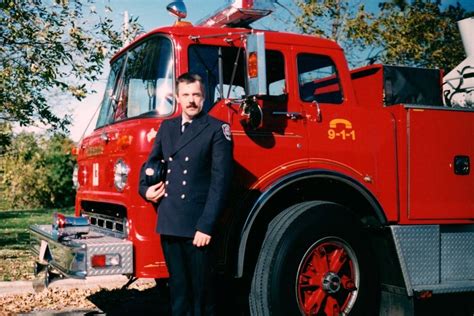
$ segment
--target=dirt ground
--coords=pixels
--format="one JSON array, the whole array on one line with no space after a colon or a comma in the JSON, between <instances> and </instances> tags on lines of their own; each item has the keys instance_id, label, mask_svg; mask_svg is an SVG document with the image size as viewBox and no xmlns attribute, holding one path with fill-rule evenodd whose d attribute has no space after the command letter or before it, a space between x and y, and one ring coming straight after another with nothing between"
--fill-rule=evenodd
<instances>
[{"instance_id":1,"label":"dirt ground","mask_svg":"<svg viewBox=\"0 0 474 316\"><path fill-rule=\"evenodd\" d=\"M155 315L168 315L167 306L167 297L154 286L149 284L143 285L133 285L128 289L103 289L99 288L91 289L67 289L49 288L37 293L29 293L0 297L0 315L9 314L26 314L31 313L35 314L61 312L65 312L84 311L84 314L127 314L142 309L147 314L152 311L156 312L154 308L162 310Z\"/></svg>"},{"instance_id":2,"label":"dirt ground","mask_svg":"<svg viewBox=\"0 0 474 316\"><path fill-rule=\"evenodd\" d=\"M71 289L49 288L37 293L27 293L19 295L9 295L0 297L0 315L14 315L18 314L37 315L94 315L98 314L117 315L151 315L166 316L170 315L169 304L169 293L165 283L158 285L152 282L143 284L133 284L127 289L118 288L114 289L97 288L93 289ZM245 303L241 304L236 303L235 297L231 295L226 291L222 291L219 298L221 314L228 316L236 316L247 315L242 311L246 309Z\"/></svg>"},{"instance_id":3,"label":"dirt ground","mask_svg":"<svg viewBox=\"0 0 474 316\"><path fill-rule=\"evenodd\" d=\"M152 282L143 284L134 284L127 289L107 289L103 288L89 289L70 289L50 288L37 293L32 293L0 297L0 315L14 315L18 314L35 315L109 315L146 315L169 316L169 294L165 285L157 286ZM467 293L459 295L440 295L424 300L416 300L415 305L415 315L443 316L447 315L460 316L474 316L474 294ZM244 316L249 314L243 297L238 299L228 291L222 291L219 298L221 315L232 316Z\"/></svg>"}]
</instances>

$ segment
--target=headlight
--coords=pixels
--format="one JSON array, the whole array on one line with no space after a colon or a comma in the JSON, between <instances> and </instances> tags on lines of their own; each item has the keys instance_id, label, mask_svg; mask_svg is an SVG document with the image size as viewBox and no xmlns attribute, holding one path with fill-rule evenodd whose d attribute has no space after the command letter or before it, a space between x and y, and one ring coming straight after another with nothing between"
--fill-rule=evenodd
<instances>
[{"instance_id":1,"label":"headlight","mask_svg":"<svg viewBox=\"0 0 474 316\"><path fill-rule=\"evenodd\" d=\"M77 190L79 187L78 174L79 168L77 164L74 167L72 176L73 188Z\"/></svg>"},{"instance_id":2,"label":"headlight","mask_svg":"<svg viewBox=\"0 0 474 316\"><path fill-rule=\"evenodd\" d=\"M122 191L125 187L130 169L126 163L123 160L119 159L116 163L114 167L114 182L115 186L118 191Z\"/></svg>"}]
</instances>

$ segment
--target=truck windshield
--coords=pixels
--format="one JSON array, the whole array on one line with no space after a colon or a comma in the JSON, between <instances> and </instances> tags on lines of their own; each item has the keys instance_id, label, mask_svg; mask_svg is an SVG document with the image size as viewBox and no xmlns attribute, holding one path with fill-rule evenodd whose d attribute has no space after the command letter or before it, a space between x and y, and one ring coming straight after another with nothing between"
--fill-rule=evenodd
<instances>
[{"instance_id":1,"label":"truck windshield","mask_svg":"<svg viewBox=\"0 0 474 316\"><path fill-rule=\"evenodd\" d=\"M108 80L97 123L96 128L128 118L145 115L162 116L170 115L173 111L174 106L173 91L174 83L172 49L171 41L163 37L153 37L135 47L112 63Z\"/></svg>"}]
</instances>

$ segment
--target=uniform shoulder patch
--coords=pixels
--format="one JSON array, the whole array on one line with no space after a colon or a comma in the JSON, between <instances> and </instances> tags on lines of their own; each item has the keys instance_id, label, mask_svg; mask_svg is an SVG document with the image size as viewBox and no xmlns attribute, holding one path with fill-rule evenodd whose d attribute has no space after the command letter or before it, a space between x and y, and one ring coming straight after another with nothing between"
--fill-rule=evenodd
<instances>
[{"instance_id":1,"label":"uniform shoulder patch","mask_svg":"<svg viewBox=\"0 0 474 316\"><path fill-rule=\"evenodd\" d=\"M227 124L222 124L222 130L225 137L228 141L231 141L231 133L230 126Z\"/></svg>"},{"instance_id":2,"label":"uniform shoulder patch","mask_svg":"<svg viewBox=\"0 0 474 316\"><path fill-rule=\"evenodd\" d=\"M148 142L152 142L150 141L152 140L156 137L157 133L157 129L156 131L153 127L147 134L147 136L146 134Z\"/></svg>"}]
</instances>

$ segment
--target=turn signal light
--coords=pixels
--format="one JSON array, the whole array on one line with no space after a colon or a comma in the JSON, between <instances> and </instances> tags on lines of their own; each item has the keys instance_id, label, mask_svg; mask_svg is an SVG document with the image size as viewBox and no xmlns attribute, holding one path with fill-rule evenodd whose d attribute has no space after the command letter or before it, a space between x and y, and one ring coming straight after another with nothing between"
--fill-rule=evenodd
<instances>
[{"instance_id":1,"label":"turn signal light","mask_svg":"<svg viewBox=\"0 0 474 316\"><path fill-rule=\"evenodd\" d=\"M76 156L78 156L79 152L79 148L74 146L74 147L71 148L71 155Z\"/></svg>"},{"instance_id":2,"label":"turn signal light","mask_svg":"<svg viewBox=\"0 0 474 316\"><path fill-rule=\"evenodd\" d=\"M117 141L117 145L123 149L124 149L131 145L133 140L133 136L129 135L123 135L119 137Z\"/></svg>"},{"instance_id":3,"label":"turn signal light","mask_svg":"<svg viewBox=\"0 0 474 316\"><path fill-rule=\"evenodd\" d=\"M251 52L249 53L248 62L248 74L250 78L254 78L258 76L258 66L257 53L255 52Z\"/></svg>"},{"instance_id":4,"label":"turn signal light","mask_svg":"<svg viewBox=\"0 0 474 316\"><path fill-rule=\"evenodd\" d=\"M95 268L103 268L120 266L121 262L121 258L119 254L102 254L98 255L93 255L91 258L91 266Z\"/></svg>"}]
</instances>

